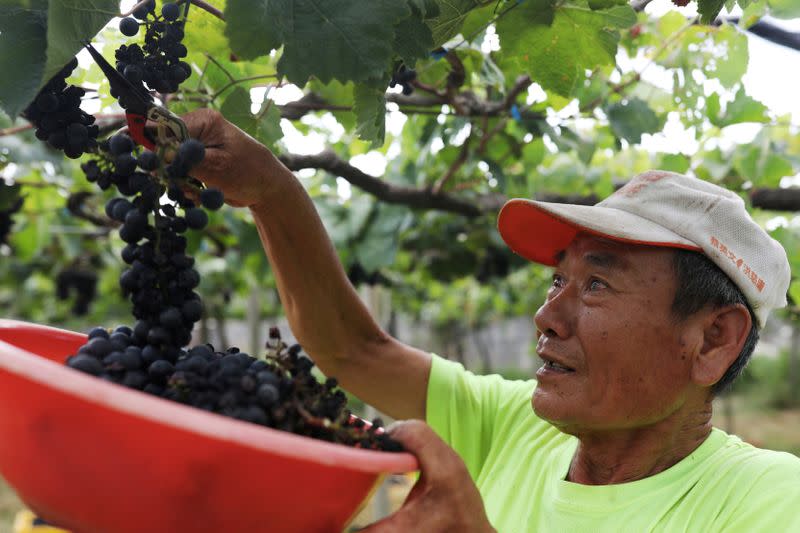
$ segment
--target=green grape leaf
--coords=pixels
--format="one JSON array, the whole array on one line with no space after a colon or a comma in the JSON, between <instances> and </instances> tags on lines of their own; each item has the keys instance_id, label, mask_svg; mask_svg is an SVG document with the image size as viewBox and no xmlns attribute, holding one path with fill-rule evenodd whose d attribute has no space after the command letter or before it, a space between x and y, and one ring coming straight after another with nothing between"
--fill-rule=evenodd
<instances>
[{"instance_id":1,"label":"green grape leaf","mask_svg":"<svg viewBox=\"0 0 800 533\"><path fill-rule=\"evenodd\" d=\"M428 22L432 32L434 43L436 47L440 46L458 33L469 12L481 5L480 0L439 0L440 12L438 16Z\"/></svg>"},{"instance_id":2,"label":"green grape leaf","mask_svg":"<svg viewBox=\"0 0 800 533\"><path fill-rule=\"evenodd\" d=\"M712 94L709 98L710 105L708 111L709 120L716 126L723 127L733 124L748 122L768 122L770 118L767 112L767 107L763 104L747 95L743 87L740 87L735 96L733 101L728 103L724 112L719 114L719 102L717 94Z\"/></svg>"},{"instance_id":3,"label":"green grape leaf","mask_svg":"<svg viewBox=\"0 0 800 533\"><path fill-rule=\"evenodd\" d=\"M800 17L800 4L795 0L767 0L769 7L769 14L775 17L785 19L790 19Z\"/></svg>"},{"instance_id":4,"label":"green grape leaf","mask_svg":"<svg viewBox=\"0 0 800 533\"><path fill-rule=\"evenodd\" d=\"M408 225L410 214L408 208L404 206L389 205L375 202L364 224L359 230L357 241L355 245L355 254L358 261L367 272L373 272L379 268L393 264L399 243L399 234Z\"/></svg>"},{"instance_id":5,"label":"green grape leaf","mask_svg":"<svg viewBox=\"0 0 800 533\"><path fill-rule=\"evenodd\" d=\"M768 11L768 6L764 1L750 4L745 7L741 17L739 22L739 26L746 29L756 23L766 15ZM741 6L743 0L739 1Z\"/></svg>"},{"instance_id":6,"label":"green grape leaf","mask_svg":"<svg viewBox=\"0 0 800 533\"><path fill-rule=\"evenodd\" d=\"M756 186L769 187L778 187L782 178L794 174L793 166L786 158L771 152L772 149L767 142L765 145L752 145L734 155L734 166L741 176L753 182Z\"/></svg>"},{"instance_id":7,"label":"green grape leaf","mask_svg":"<svg viewBox=\"0 0 800 533\"><path fill-rule=\"evenodd\" d=\"M589 7L593 10L597 10L606 9L611 7L623 5L627 5L627 0L588 0Z\"/></svg>"},{"instance_id":8,"label":"green grape leaf","mask_svg":"<svg viewBox=\"0 0 800 533\"><path fill-rule=\"evenodd\" d=\"M262 109L257 117L256 132L255 138L269 148L274 150L275 143L283 137L283 132L280 124L281 118L281 113L277 106L271 101L266 101L263 105ZM264 108L269 105L269 108L265 109Z\"/></svg>"},{"instance_id":9,"label":"green grape leaf","mask_svg":"<svg viewBox=\"0 0 800 533\"><path fill-rule=\"evenodd\" d=\"M800 280L793 280L790 285L789 290L789 294L792 299L795 303L800 301Z\"/></svg>"},{"instance_id":10,"label":"green grape leaf","mask_svg":"<svg viewBox=\"0 0 800 533\"><path fill-rule=\"evenodd\" d=\"M748 38L743 32L739 31L732 25L724 25L715 36L716 44L724 46L725 51L716 56L716 68L715 73L720 82L725 88L730 89L741 80L747 70L749 57Z\"/></svg>"},{"instance_id":11,"label":"green grape leaf","mask_svg":"<svg viewBox=\"0 0 800 533\"><path fill-rule=\"evenodd\" d=\"M353 101L353 88L352 83L343 84L335 80L327 84L323 84L316 79L312 79L309 83L308 88L330 105L335 106L348 107L352 105ZM351 131L354 129L356 123L354 114L349 110L335 110L330 112L335 116L337 120L346 130Z\"/></svg>"},{"instance_id":12,"label":"green grape leaf","mask_svg":"<svg viewBox=\"0 0 800 533\"><path fill-rule=\"evenodd\" d=\"M290 81L303 86L311 75L326 83L333 79L345 82L349 80L360 81L378 77L385 72L393 54L394 25L411 14L407 3L394 0L372 0L365 2L358 0L342 0L338 2L324 2L320 0L282 0L285 8L272 15L281 19L284 30L284 49L278 64L278 71Z\"/></svg>"},{"instance_id":13,"label":"green grape leaf","mask_svg":"<svg viewBox=\"0 0 800 533\"><path fill-rule=\"evenodd\" d=\"M386 112L385 97L385 90L389 80L384 78L356 84L353 91L354 101L354 109L358 125L356 131L357 135L363 140L370 142L372 148L379 148L384 144L385 134L385 116Z\"/></svg>"},{"instance_id":14,"label":"green grape leaf","mask_svg":"<svg viewBox=\"0 0 800 533\"><path fill-rule=\"evenodd\" d=\"M604 15L605 22L608 27L620 29L626 29L631 27L636 24L637 20L636 12L633 9L626 5L619 6L616 6L600 12Z\"/></svg>"},{"instance_id":15,"label":"green grape leaf","mask_svg":"<svg viewBox=\"0 0 800 533\"><path fill-rule=\"evenodd\" d=\"M0 78L0 106L12 117L18 115L36 95L43 75L46 59L47 39L46 41L47 24L46 1L31 2L31 7L6 7L0 19L0 68L4 74ZM18 67L25 64L25 68Z\"/></svg>"},{"instance_id":16,"label":"green grape leaf","mask_svg":"<svg viewBox=\"0 0 800 533\"><path fill-rule=\"evenodd\" d=\"M521 4L514 17L505 17L497 22L497 30L501 40L501 55L508 59L513 59L520 63L543 88L564 96L570 96L584 76L584 71L604 65L614 65L620 35L616 30L636 23L635 13L629 6L619 6L604 10L591 10L587 7L566 5L551 11L552 0L538 0ZM548 25L551 16L552 24Z\"/></svg>"},{"instance_id":17,"label":"green grape leaf","mask_svg":"<svg viewBox=\"0 0 800 533\"><path fill-rule=\"evenodd\" d=\"M644 101L635 98L606 106L604 110L609 120L612 130L616 136L635 144L641 142L641 136L645 133L654 133L660 131L664 122Z\"/></svg>"},{"instance_id":18,"label":"green grape leaf","mask_svg":"<svg viewBox=\"0 0 800 533\"><path fill-rule=\"evenodd\" d=\"M119 2L115 0L51 0L49 3L47 33L47 59L41 86L45 83L68 63L84 47L84 41L89 41L108 23L110 19L118 14Z\"/></svg>"},{"instance_id":19,"label":"green grape leaf","mask_svg":"<svg viewBox=\"0 0 800 533\"><path fill-rule=\"evenodd\" d=\"M725 0L698 0L698 11L701 16L701 23L708 24L714 21L724 5Z\"/></svg>"},{"instance_id":20,"label":"green grape leaf","mask_svg":"<svg viewBox=\"0 0 800 533\"><path fill-rule=\"evenodd\" d=\"M660 162L657 168L663 170L679 173L685 173L690 167L691 162L687 157L681 154L674 154L666 153L661 155Z\"/></svg>"},{"instance_id":21,"label":"green grape leaf","mask_svg":"<svg viewBox=\"0 0 800 533\"><path fill-rule=\"evenodd\" d=\"M226 33L227 27L226 22L205 10L194 6L189 12L188 21L185 27L185 36L182 42L190 52L201 52L212 56L218 59L229 55L231 48ZM224 0L215 0L213 3L215 7L220 8L224 11L226 6Z\"/></svg>"},{"instance_id":22,"label":"green grape leaf","mask_svg":"<svg viewBox=\"0 0 800 533\"><path fill-rule=\"evenodd\" d=\"M434 46L431 30L419 16L412 15L400 21L395 27L394 47L396 54L400 56L408 66L413 67L417 59L423 59L428 57L431 50Z\"/></svg>"},{"instance_id":23,"label":"green grape leaf","mask_svg":"<svg viewBox=\"0 0 800 533\"><path fill-rule=\"evenodd\" d=\"M495 15L495 4L490 4L483 7L474 9L468 12L462 24L460 32L467 39L473 39L478 36L481 32L487 28L490 21ZM506 16L513 16L513 12Z\"/></svg>"},{"instance_id":24,"label":"green grape leaf","mask_svg":"<svg viewBox=\"0 0 800 533\"><path fill-rule=\"evenodd\" d=\"M228 94L220 108L221 114L232 123L244 131L252 136L256 136L256 123L255 118L251 111L251 100L249 92L241 87L236 87Z\"/></svg>"},{"instance_id":25,"label":"green grape leaf","mask_svg":"<svg viewBox=\"0 0 800 533\"><path fill-rule=\"evenodd\" d=\"M225 99L220 109L221 113L231 122L268 147L272 148L277 140L283 136L280 126L281 113L273 101L267 100L257 116L251 112L252 103L249 92L241 87L236 87Z\"/></svg>"},{"instance_id":26,"label":"green grape leaf","mask_svg":"<svg viewBox=\"0 0 800 533\"><path fill-rule=\"evenodd\" d=\"M674 10L666 13L657 20L656 27L659 39L665 39L669 38L687 24L685 16L679 12Z\"/></svg>"},{"instance_id":27,"label":"green grape leaf","mask_svg":"<svg viewBox=\"0 0 800 533\"><path fill-rule=\"evenodd\" d=\"M272 50L279 48L286 38L286 33L290 31L284 24L286 19L279 15L282 9L291 9L291 5L286 5L280 0L228 0L224 10L225 20L225 28L224 32L230 43L230 49L242 59L253 59L259 56L267 54Z\"/></svg>"},{"instance_id":28,"label":"green grape leaf","mask_svg":"<svg viewBox=\"0 0 800 533\"><path fill-rule=\"evenodd\" d=\"M596 148L595 144L581 137L571 129L561 125L559 135L550 134L551 139L561 151L568 151L575 150L578 156L579 160L586 164L590 163Z\"/></svg>"},{"instance_id":29,"label":"green grape leaf","mask_svg":"<svg viewBox=\"0 0 800 533\"><path fill-rule=\"evenodd\" d=\"M547 152L544 142L542 138L536 138L531 142L526 144L522 150L522 159L527 169L534 170L538 165L542 163Z\"/></svg>"},{"instance_id":30,"label":"green grape leaf","mask_svg":"<svg viewBox=\"0 0 800 533\"><path fill-rule=\"evenodd\" d=\"M437 0L409 0L412 9L419 13L423 19L430 19L439 15L441 11Z\"/></svg>"}]
</instances>

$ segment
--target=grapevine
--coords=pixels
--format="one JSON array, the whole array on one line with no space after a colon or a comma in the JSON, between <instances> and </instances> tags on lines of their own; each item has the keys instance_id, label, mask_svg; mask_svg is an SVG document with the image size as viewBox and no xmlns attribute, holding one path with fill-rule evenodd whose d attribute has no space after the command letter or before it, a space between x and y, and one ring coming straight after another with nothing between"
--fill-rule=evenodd
<instances>
[{"instance_id":1,"label":"grapevine","mask_svg":"<svg viewBox=\"0 0 800 533\"><path fill-rule=\"evenodd\" d=\"M90 331L87 342L65 361L69 367L110 382L237 419L346 445L398 452L403 448L383 432L380 418L368 425L346 410L347 399L333 377L320 384L311 372L314 365L298 345L286 346L276 328L271 329L265 358L256 358L233 347L217 351L211 344L190 347L193 328L204 312L203 300L196 290L201 281L192 256L188 254L186 232L203 230L210 220L206 210L219 210L225 201L222 193L191 178L192 169L205 158L205 146L196 139L161 141L150 150L140 147L127 133L119 133L98 141L94 118L79 109L82 89L65 84L76 64L74 60L44 87L25 113L37 127L37 136L70 157L93 154L80 165L87 180L102 189L118 193L105 204L105 214L119 225L119 236L126 244L120 255L127 268L119 276L120 291L131 303L134 323L110 329L96 327ZM141 4L118 25L121 33L132 38L144 32L144 44L124 44L115 51L116 69L140 94L176 92L191 73L182 41L189 7L165 2L157 15L155 0ZM84 269L67 268L57 278L59 297L66 298L75 291L74 312L79 315L86 312L85 296L94 294L97 279ZM401 67L398 80L406 90L415 74ZM112 93L124 109L130 108L125 95Z\"/></svg>"},{"instance_id":2,"label":"grapevine","mask_svg":"<svg viewBox=\"0 0 800 533\"><path fill-rule=\"evenodd\" d=\"M0 246L6 243L8 236L13 226L14 221L12 216L20 210L25 200L20 196L4 209L0 209ZM0 180L0 193L10 188L1 178Z\"/></svg>"},{"instance_id":3,"label":"grapevine","mask_svg":"<svg viewBox=\"0 0 800 533\"><path fill-rule=\"evenodd\" d=\"M67 85L65 80L78 65L77 59L73 59L42 88L35 99L22 113L36 127L35 134L37 138L48 143L52 148L63 150L67 157L75 159L97 146L96 140L99 130L94 124L95 118L80 109L81 98L85 95L84 90L79 87Z\"/></svg>"}]
</instances>

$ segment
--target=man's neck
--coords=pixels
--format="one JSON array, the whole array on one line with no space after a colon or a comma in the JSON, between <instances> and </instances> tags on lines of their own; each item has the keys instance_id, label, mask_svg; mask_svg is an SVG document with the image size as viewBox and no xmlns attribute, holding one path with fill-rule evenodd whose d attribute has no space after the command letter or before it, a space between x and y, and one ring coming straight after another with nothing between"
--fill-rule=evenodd
<instances>
[{"instance_id":1,"label":"man's neck","mask_svg":"<svg viewBox=\"0 0 800 533\"><path fill-rule=\"evenodd\" d=\"M590 485L603 485L630 482L657 474L678 463L701 445L711 433L711 402L690 414L677 412L653 425L639 428L609 431L591 431L576 435L580 442L569 468L567 480L576 483Z\"/></svg>"}]
</instances>

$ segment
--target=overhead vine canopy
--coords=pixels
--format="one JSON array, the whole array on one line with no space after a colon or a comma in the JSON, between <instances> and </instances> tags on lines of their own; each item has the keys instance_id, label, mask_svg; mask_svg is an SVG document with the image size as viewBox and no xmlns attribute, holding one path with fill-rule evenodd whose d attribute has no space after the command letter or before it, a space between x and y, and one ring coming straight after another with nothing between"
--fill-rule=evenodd
<instances>
[{"instance_id":1,"label":"overhead vine canopy","mask_svg":"<svg viewBox=\"0 0 800 533\"><path fill-rule=\"evenodd\" d=\"M748 94L741 80L748 68L748 31L799 49L798 38L763 17L800 18L800 7L792 0L700 0L684 9L665 0L328 0L194 0L184 41L193 73L180 92L163 99L177 113L210 106L277 152L287 166L302 173L347 267L411 289L405 304L416 312L426 312L419 298L435 283L504 282L507 290L481 296L480 309L511 313L529 309L531 303L518 295L538 277L506 278L516 260L505 250L494 228L494 214L507 198L517 196L588 202L600 200L633 173L655 167L694 174L746 194L759 192L763 207L798 208L783 193L772 199L768 193L800 170L800 139L791 115L781 116ZM5 253L20 264L0 266L2 285L38 279L31 295L52 290L53 273L68 267L115 270L114 260L103 251L120 243L106 239L109 227L70 161L37 144L20 114L46 82L91 40L110 58L121 37L118 32L100 31L121 12L116 0L6 0L0 4L0 107L4 112L0 160L9 183L0 190L0 210L16 207L22 194L26 196ZM249 265L215 283L244 287L264 266L255 232L239 213L229 212L212 217L211 245L193 244L216 259L205 264L210 272L224 272L231 265ZM111 131L121 125L119 112L98 69L87 65L73 75L72 82L97 91L85 103L94 107L100 125ZM640 143L664 129L669 120L691 133L694 147L658 152L643 149ZM323 140L321 150L301 151L286 137L300 133ZM750 124L752 141L737 145L725 135L742 124ZM25 315L36 303L9 296L0 297ZM381 163L368 169L358 162L368 155ZM282 97L290 84L298 88L294 101ZM794 238L787 227L775 233L788 243ZM54 254L49 266L35 262L45 252ZM734 8L742 9L738 16L719 15ZM463 300L450 313L463 313Z\"/></svg>"}]
</instances>

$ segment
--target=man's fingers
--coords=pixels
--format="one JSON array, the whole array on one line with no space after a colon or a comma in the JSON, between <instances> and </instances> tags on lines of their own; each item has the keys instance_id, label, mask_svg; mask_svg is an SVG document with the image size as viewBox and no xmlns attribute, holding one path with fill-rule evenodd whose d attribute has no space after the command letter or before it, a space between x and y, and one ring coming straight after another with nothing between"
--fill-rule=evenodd
<instances>
[{"instance_id":1,"label":"man's fingers","mask_svg":"<svg viewBox=\"0 0 800 533\"><path fill-rule=\"evenodd\" d=\"M457 455L433 430L430 426L419 420L407 420L394 423L387 430L390 436L401 443L407 451L415 455L419 461L422 475L432 482L436 481L440 475L450 475L454 468L463 467L463 463Z\"/></svg>"},{"instance_id":2,"label":"man's fingers","mask_svg":"<svg viewBox=\"0 0 800 533\"><path fill-rule=\"evenodd\" d=\"M359 533L405 533L412 532L418 529L416 526L420 523L422 517L414 516L414 512L419 514L420 510L406 504L404 507L392 514L364 528L358 530Z\"/></svg>"},{"instance_id":3,"label":"man's fingers","mask_svg":"<svg viewBox=\"0 0 800 533\"><path fill-rule=\"evenodd\" d=\"M221 142L216 137L218 128L215 128L215 124L219 124L222 119L222 115L218 111L206 108L202 108L189 112L181 117L187 127L190 137L199 140L207 145Z\"/></svg>"}]
</instances>

